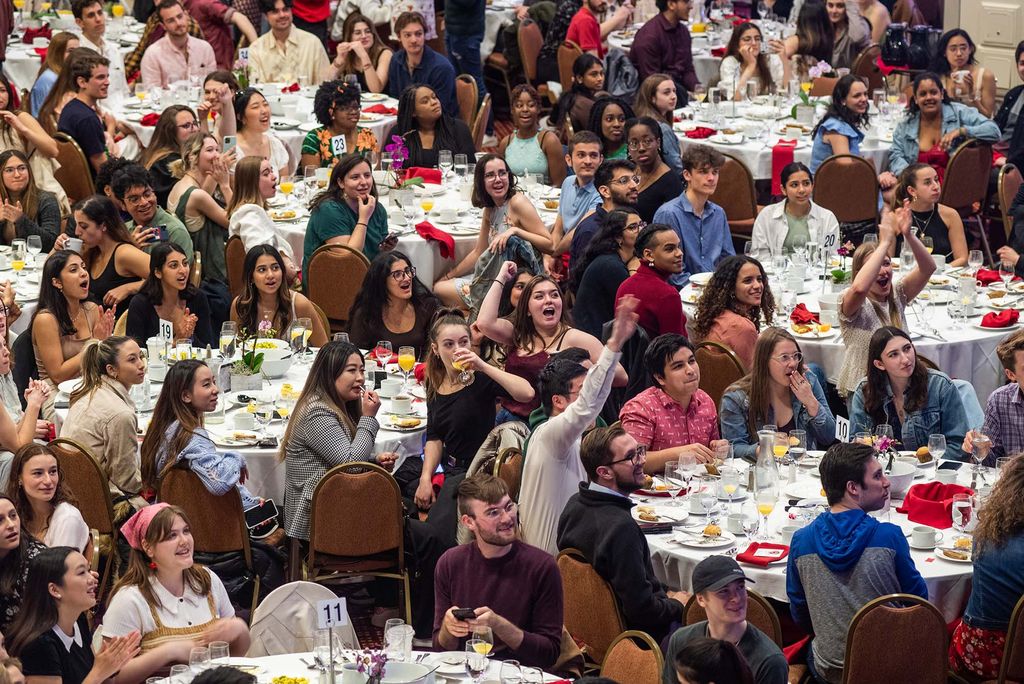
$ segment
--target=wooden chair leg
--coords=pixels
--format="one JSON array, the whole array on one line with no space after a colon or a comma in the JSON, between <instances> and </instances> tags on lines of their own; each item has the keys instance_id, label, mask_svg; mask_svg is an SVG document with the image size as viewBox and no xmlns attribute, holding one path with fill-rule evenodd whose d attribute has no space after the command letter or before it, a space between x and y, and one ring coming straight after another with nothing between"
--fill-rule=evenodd
<instances>
[{"instance_id":1,"label":"wooden chair leg","mask_svg":"<svg viewBox=\"0 0 1024 684\"><path fill-rule=\"evenodd\" d=\"M303 579L302 567L303 563L300 541L297 539L289 538L289 581L298 581Z\"/></svg>"}]
</instances>

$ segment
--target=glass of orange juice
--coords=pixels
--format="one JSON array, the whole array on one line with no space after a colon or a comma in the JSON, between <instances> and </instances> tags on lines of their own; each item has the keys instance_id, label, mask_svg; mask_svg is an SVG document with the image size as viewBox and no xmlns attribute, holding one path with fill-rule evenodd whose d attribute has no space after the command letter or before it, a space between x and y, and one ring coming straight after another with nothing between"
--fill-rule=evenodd
<instances>
[{"instance_id":1,"label":"glass of orange juice","mask_svg":"<svg viewBox=\"0 0 1024 684\"><path fill-rule=\"evenodd\" d=\"M294 178L291 176L283 176L279 183L279 189L288 199L294 190Z\"/></svg>"},{"instance_id":2,"label":"glass of orange juice","mask_svg":"<svg viewBox=\"0 0 1024 684\"><path fill-rule=\"evenodd\" d=\"M434 201L432 197L424 196L420 201L420 206L423 210L425 214L431 211L434 205Z\"/></svg>"},{"instance_id":3,"label":"glass of orange juice","mask_svg":"<svg viewBox=\"0 0 1024 684\"><path fill-rule=\"evenodd\" d=\"M409 373L414 369L416 362L415 348L411 346L400 346L398 354L398 363L404 375L404 384L408 386L409 378Z\"/></svg>"},{"instance_id":4,"label":"glass of orange juice","mask_svg":"<svg viewBox=\"0 0 1024 684\"><path fill-rule=\"evenodd\" d=\"M111 8L111 12L114 17L119 19L123 17L125 13L125 9L123 5L119 3L114 3Z\"/></svg>"}]
</instances>

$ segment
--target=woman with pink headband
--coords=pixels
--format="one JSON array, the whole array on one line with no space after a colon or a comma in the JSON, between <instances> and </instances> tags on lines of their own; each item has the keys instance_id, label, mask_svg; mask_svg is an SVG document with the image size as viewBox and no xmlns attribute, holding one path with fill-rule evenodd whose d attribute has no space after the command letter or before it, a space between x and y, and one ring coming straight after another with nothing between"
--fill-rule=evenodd
<instances>
[{"instance_id":1,"label":"woman with pink headband","mask_svg":"<svg viewBox=\"0 0 1024 684\"><path fill-rule=\"evenodd\" d=\"M223 583L212 571L193 562L194 545L187 516L181 508L163 502L142 508L120 528L131 549L127 570L115 586L104 620L104 637L118 637L137 631L141 635L141 653L122 668L118 679L124 681L141 681L177 663L188 663L191 649L217 641L228 642L232 656L242 656L249 648L250 636L246 623L236 617Z\"/></svg>"}]
</instances>

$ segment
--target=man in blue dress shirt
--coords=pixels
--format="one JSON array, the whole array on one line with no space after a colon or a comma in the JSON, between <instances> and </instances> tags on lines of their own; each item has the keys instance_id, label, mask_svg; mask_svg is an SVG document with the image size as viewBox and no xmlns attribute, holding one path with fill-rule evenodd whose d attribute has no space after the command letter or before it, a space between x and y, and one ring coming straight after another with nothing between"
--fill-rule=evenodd
<instances>
[{"instance_id":1,"label":"man in blue dress shirt","mask_svg":"<svg viewBox=\"0 0 1024 684\"><path fill-rule=\"evenodd\" d=\"M452 114L457 113L459 109L455 89L455 71L450 61L425 44L426 22L418 12L404 12L396 19L394 31L403 47L394 54L389 67L388 92L392 97L399 98L404 90L411 85L426 85L433 89L441 104L443 111Z\"/></svg>"}]
</instances>

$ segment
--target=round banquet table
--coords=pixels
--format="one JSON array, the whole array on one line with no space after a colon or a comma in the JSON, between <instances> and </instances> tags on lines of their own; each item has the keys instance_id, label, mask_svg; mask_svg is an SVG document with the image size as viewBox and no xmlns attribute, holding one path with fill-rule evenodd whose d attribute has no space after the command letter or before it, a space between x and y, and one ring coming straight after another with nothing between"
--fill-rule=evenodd
<instances>
[{"instance_id":1,"label":"round banquet table","mask_svg":"<svg viewBox=\"0 0 1024 684\"><path fill-rule=\"evenodd\" d=\"M953 294L953 278L946 276L933 276L933 282L950 282L947 286L928 287L928 304L919 296L905 313L916 349L951 377L968 381L974 388L981 407L985 406L989 395L1004 383L1002 368L995 351L997 346L1010 332L1019 329L1020 325L1009 328L981 329L979 325L983 314L995 311L983 304L988 298L981 294L978 299L977 315L968 319L968 325L953 324L942 301ZM822 366L828 379L834 382L841 368L845 352L845 345L837 326L829 332L817 337L811 333L804 335L795 333L806 361L816 363ZM804 292L797 296L797 303L804 303L810 311L819 312L818 296L821 292L821 281L815 279L805 281ZM681 292L684 310L691 322L695 311L695 293L692 285L687 285ZM775 275L769 273L769 282L776 299L776 305L780 306L782 283ZM899 261L893 261L893 269L898 269Z\"/></svg>"},{"instance_id":2,"label":"round banquet table","mask_svg":"<svg viewBox=\"0 0 1024 684\"><path fill-rule=\"evenodd\" d=\"M734 543L712 550L684 544L679 541L692 539L691 533L699 534L707 516L691 513L682 522L684 531L647 536L656 575L662 582L675 589L690 590L690 580L694 567L706 557L727 552L731 555L747 548L747 542L742 534L738 534ZM942 612L947 622L961 616L970 594L973 565L945 559L940 553L911 549L911 556L919 572L926 582L930 601ZM780 468L779 500L769 517L770 542L781 543L780 529L783 525L798 524L785 510L791 499L806 497L820 486L816 468L798 467L795 495L786 494L795 485L787 482L787 466ZM743 570L754 582L753 588L761 595L788 603L786 588L786 561L780 561L766 567L742 563ZM689 510L688 501L680 499L680 506L670 506L666 498L641 496L634 493L632 498L654 508L656 512L675 518L683 518L683 513ZM889 511L872 514L885 522L887 518L902 529L906 536L917 525L896 510L903 501L892 501ZM935 466L922 469L914 484L934 480ZM970 485L969 466L965 465L959 470L958 483ZM736 509L747 500L744 486L732 506ZM743 473L740 481L746 482L747 463L741 462L736 465ZM944 530L944 542L949 543L953 530ZM987 482L994 482L994 471L987 468ZM725 534L725 518L722 514L719 521ZM719 507L728 507L727 502L720 502ZM808 452L809 457L823 452Z\"/></svg>"},{"instance_id":3,"label":"round banquet table","mask_svg":"<svg viewBox=\"0 0 1024 684\"><path fill-rule=\"evenodd\" d=\"M274 499L279 507L283 507L285 487L285 465L278 457L278 448L265 448L257 446L236 446L228 447L217 445L218 452L233 451L245 456L249 477L245 484L254 495ZM387 427L391 400L382 398L382 405L377 417L381 425L377 433L373 453L392 451L399 453L396 469L406 457L420 455L426 424L426 405L422 398L414 398L413 409L422 419L421 426L411 430L398 430ZM294 392L298 393L304 387L311 365L293 363L284 377L264 382L262 393L269 397L278 398L284 382L291 384ZM208 417L206 428L215 439L223 435L230 436L235 429L235 415L245 411L244 407L228 403L224 424L210 424ZM286 420L274 419L268 428L268 432L277 438L280 443L287 426ZM62 425L67 415L67 396L58 395L58 425ZM139 429L143 434L152 416L152 410L139 414ZM152 382L153 405L163 383ZM415 385L411 390L415 394L424 395ZM252 428L239 428L251 432ZM258 394L250 390L249 395Z\"/></svg>"}]
</instances>

